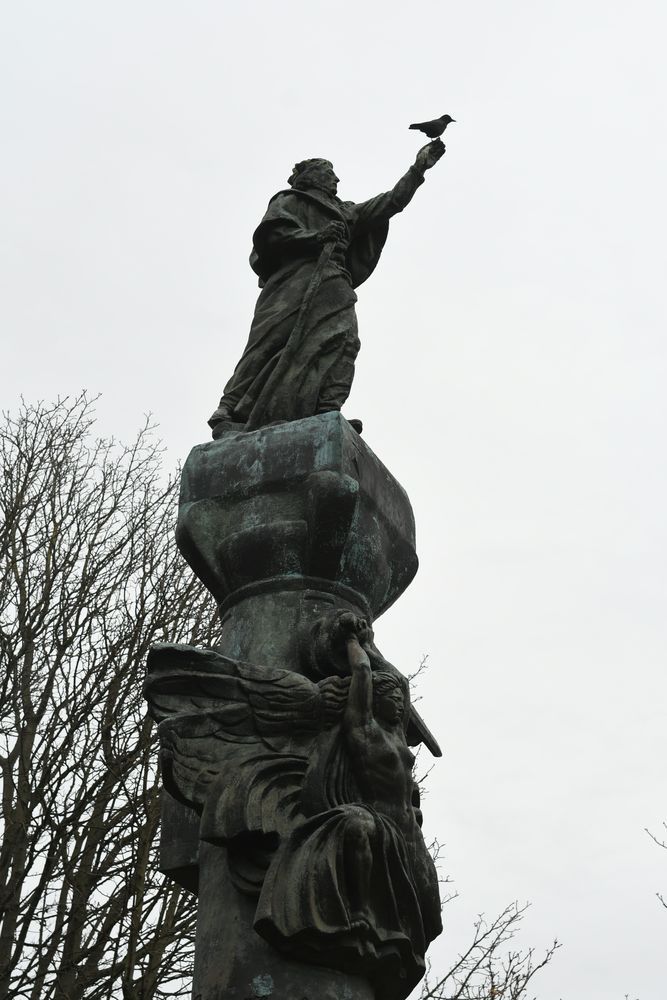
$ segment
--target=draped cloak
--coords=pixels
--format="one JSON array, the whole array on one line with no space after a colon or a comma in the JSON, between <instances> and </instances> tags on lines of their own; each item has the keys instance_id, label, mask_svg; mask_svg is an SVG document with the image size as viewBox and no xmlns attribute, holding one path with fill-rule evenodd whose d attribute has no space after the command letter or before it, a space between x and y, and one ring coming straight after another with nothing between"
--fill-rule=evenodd
<instances>
[{"instance_id":1,"label":"draped cloak","mask_svg":"<svg viewBox=\"0 0 667 1000\"><path fill-rule=\"evenodd\" d=\"M428 944L442 931L437 874L412 809L405 811L400 825L385 812L364 802L353 773L354 766L340 726L323 733L310 759L301 796L305 819L284 836L266 874L258 902L254 927L263 937L285 953L316 964L332 965L370 977L383 1000L396 1000L407 995L425 974L425 953ZM366 838L372 856L366 925L356 923L352 906L353 884L360 880L359 865L367 862L358 852L358 836Z\"/></svg>"},{"instance_id":2,"label":"draped cloak","mask_svg":"<svg viewBox=\"0 0 667 1000\"><path fill-rule=\"evenodd\" d=\"M359 348L354 291L375 269L386 241L390 218L404 209L424 179L422 172L412 166L392 190L361 203L345 202L322 191L291 189L277 193L272 199L254 237L250 262L261 287L245 351L224 391L220 404L231 414L234 421L258 427L277 421L292 420L341 407L350 392L354 360ZM286 350L322 249L317 235L333 221L344 222L349 234L344 265L329 260L322 273L320 287L310 301L301 337ZM290 361L278 372L279 378L271 377L284 354Z\"/></svg>"}]
</instances>

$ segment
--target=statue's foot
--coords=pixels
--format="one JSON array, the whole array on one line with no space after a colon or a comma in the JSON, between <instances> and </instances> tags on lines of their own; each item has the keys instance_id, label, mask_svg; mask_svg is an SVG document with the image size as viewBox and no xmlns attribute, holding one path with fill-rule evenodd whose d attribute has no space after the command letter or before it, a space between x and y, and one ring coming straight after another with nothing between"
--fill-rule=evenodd
<instances>
[{"instance_id":1,"label":"statue's foot","mask_svg":"<svg viewBox=\"0 0 667 1000\"><path fill-rule=\"evenodd\" d=\"M207 422L212 429L218 422L232 421L232 414L230 408L221 402L209 418Z\"/></svg>"},{"instance_id":2,"label":"statue's foot","mask_svg":"<svg viewBox=\"0 0 667 1000\"><path fill-rule=\"evenodd\" d=\"M245 424L231 420L218 421L213 427L212 425L212 436L213 440L217 440L226 433L231 432L241 432L245 430Z\"/></svg>"},{"instance_id":3,"label":"statue's foot","mask_svg":"<svg viewBox=\"0 0 667 1000\"><path fill-rule=\"evenodd\" d=\"M212 437L215 441L222 436L225 432L232 430L244 430L245 424L234 420L233 414L227 406L220 404L208 420L208 423L212 430Z\"/></svg>"},{"instance_id":4,"label":"statue's foot","mask_svg":"<svg viewBox=\"0 0 667 1000\"><path fill-rule=\"evenodd\" d=\"M212 429L211 433L213 440L218 440L232 425L230 420L221 420L212 425Z\"/></svg>"}]
</instances>

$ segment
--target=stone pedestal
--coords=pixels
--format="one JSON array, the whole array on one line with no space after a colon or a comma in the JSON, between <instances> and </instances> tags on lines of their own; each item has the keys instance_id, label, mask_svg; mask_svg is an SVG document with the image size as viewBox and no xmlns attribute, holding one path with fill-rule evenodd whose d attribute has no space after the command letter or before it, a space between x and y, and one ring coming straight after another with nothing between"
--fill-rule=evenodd
<instances>
[{"instance_id":1,"label":"stone pedestal","mask_svg":"<svg viewBox=\"0 0 667 1000\"><path fill-rule=\"evenodd\" d=\"M407 587L417 571L414 519L406 492L339 413L330 413L249 433L232 433L192 449L183 469L177 536L180 551L219 603L225 632L246 633L245 621L252 620L254 632L261 623L254 610L266 611L270 603L257 604L247 613L238 607L257 595L314 592L327 594L334 601L358 608L371 621L389 607Z\"/></svg>"}]
</instances>

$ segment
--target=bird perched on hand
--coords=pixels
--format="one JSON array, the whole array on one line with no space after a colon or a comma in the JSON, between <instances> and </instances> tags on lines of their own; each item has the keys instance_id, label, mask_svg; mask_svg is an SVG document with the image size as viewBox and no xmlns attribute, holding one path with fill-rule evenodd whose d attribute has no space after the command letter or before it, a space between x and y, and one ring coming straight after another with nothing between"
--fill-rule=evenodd
<instances>
[{"instance_id":1,"label":"bird perched on hand","mask_svg":"<svg viewBox=\"0 0 667 1000\"><path fill-rule=\"evenodd\" d=\"M435 120L418 123L414 123L409 126L409 129L418 130L422 132L430 139L435 139L441 136L444 132L448 124L455 121L450 115L446 114Z\"/></svg>"}]
</instances>

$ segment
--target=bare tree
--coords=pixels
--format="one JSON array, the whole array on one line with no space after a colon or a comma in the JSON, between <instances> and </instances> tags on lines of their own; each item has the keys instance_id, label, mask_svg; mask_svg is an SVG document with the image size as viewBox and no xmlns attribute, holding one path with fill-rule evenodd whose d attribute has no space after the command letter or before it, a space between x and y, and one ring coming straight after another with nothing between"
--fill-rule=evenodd
<instances>
[{"instance_id":1,"label":"bare tree","mask_svg":"<svg viewBox=\"0 0 667 1000\"><path fill-rule=\"evenodd\" d=\"M16 417L6 417L0 433L0 653L2 657L0 744L4 836L0 857L0 998L72 1000L122 997L131 1000L188 995L183 979L191 969L194 910L192 899L157 873L156 845L159 805L155 738L141 699L143 665L150 643L165 639L210 644L213 621L211 603L175 549L173 530L177 483L162 476L160 455L148 423L129 448L92 437L92 404L83 396L51 405L23 406Z\"/></svg>"}]
</instances>

